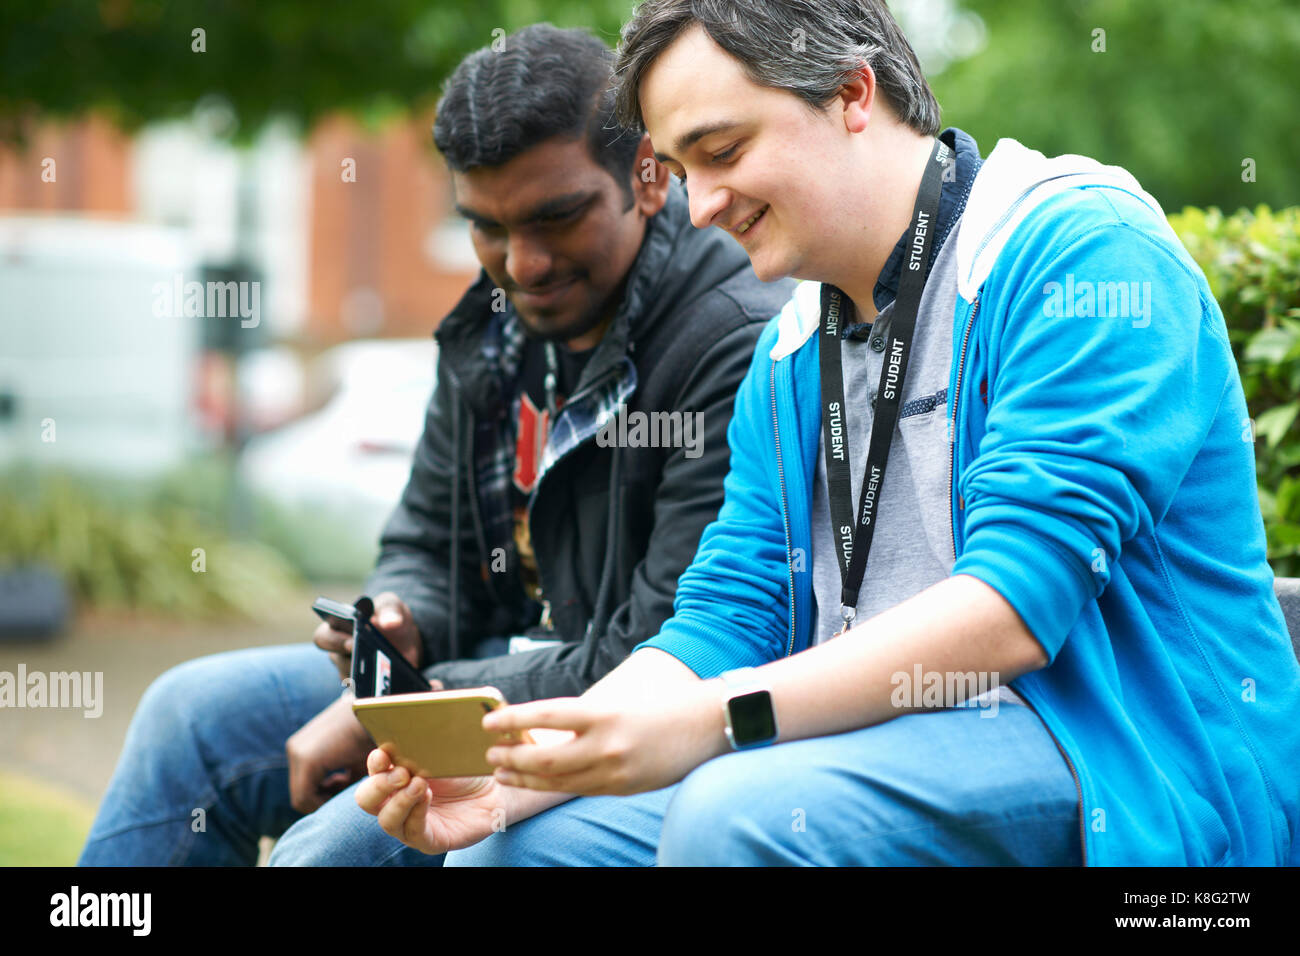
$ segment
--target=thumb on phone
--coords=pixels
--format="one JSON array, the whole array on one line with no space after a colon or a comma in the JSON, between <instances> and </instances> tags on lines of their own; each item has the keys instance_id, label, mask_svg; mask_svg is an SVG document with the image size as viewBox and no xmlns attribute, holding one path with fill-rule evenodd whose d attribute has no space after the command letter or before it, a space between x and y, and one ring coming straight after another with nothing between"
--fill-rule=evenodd
<instances>
[{"instance_id":1,"label":"thumb on phone","mask_svg":"<svg viewBox=\"0 0 1300 956\"><path fill-rule=\"evenodd\" d=\"M372 622L397 649L415 666L420 666L420 635L409 607L399 596L392 592L384 592L373 599L374 607Z\"/></svg>"},{"instance_id":2,"label":"thumb on phone","mask_svg":"<svg viewBox=\"0 0 1300 956\"><path fill-rule=\"evenodd\" d=\"M374 606L373 619L376 625L386 630L393 628L399 628L411 619L410 610L402 599L392 592L384 592L373 599Z\"/></svg>"}]
</instances>

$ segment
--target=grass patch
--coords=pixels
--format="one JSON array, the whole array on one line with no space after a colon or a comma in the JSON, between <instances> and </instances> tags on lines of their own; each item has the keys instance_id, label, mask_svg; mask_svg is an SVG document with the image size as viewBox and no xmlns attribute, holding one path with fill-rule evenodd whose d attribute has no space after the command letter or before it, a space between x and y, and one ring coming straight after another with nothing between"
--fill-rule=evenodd
<instances>
[{"instance_id":1,"label":"grass patch","mask_svg":"<svg viewBox=\"0 0 1300 956\"><path fill-rule=\"evenodd\" d=\"M87 802L66 792L10 772L0 772L0 866L73 866L76 862L94 819L94 808Z\"/></svg>"}]
</instances>

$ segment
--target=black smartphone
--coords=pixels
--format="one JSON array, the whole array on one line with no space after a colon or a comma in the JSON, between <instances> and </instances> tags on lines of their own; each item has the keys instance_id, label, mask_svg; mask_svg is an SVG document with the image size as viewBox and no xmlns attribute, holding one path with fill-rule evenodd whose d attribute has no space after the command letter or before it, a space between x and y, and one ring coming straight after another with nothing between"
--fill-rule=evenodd
<instances>
[{"instance_id":1,"label":"black smartphone","mask_svg":"<svg viewBox=\"0 0 1300 956\"><path fill-rule=\"evenodd\" d=\"M313 611L325 622L330 625L332 629L349 633L354 630L355 610L353 606L321 596L318 596L313 605Z\"/></svg>"},{"instance_id":2,"label":"black smartphone","mask_svg":"<svg viewBox=\"0 0 1300 956\"><path fill-rule=\"evenodd\" d=\"M429 683L370 621L375 609L370 598L362 596L352 606L319 596L313 604L315 613L337 630L351 629L353 636L351 664L351 680L354 697L362 698L430 691Z\"/></svg>"}]
</instances>

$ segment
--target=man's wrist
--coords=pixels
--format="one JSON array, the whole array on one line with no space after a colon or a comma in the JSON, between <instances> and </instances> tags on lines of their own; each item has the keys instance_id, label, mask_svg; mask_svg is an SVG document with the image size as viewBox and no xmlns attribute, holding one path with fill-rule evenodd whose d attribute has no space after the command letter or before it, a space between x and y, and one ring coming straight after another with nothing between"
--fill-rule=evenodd
<instances>
[{"instance_id":1,"label":"man's wrist","mask_svg":"<svg viewBox=\"0 0 1300 956\"><path fill-rule=\"evenodd\" d=\"M513 825L572 799L577 795L555 791L543 791L498 784L497 791L501 798L502 826Z\"/></svg>"},{"instance_id":2,"label":"man's wrist","mask_svg":"<svg viewBox=\"0 0 1300 956\"><path fill-rule=\"evenodd\" d=\"M364 744L368 750L376 747L373 739L352 708L352 704L355 698L350 688L341 697L332 704L330 709L334 711L340 729L346 726L348 732L358 744Z\"/></svg>"},{"instance_id":3,"label":"man's wrist","mask_svg":"<svg viewBox=\"0 0 1300 956\"><path fill-rule=\"evenodd\" d=\"M725 703L728 695L728 689L720 677L701 681L699 702L696 708L698 733L701 744L703 761L732 752L733 750L726 733L727 724Z\"/></svg>"},{"instance_id":4,"label":"man's wrist","mask_svg":"<svg viewBox=\"0 0 1300 956\"><path fill-rule=\"evenodd\" d=\"M771 686L763 673L752 665L728 671L719 676L724 691L721 696L725 738L731 750L742 750L771 745L777 741L779 735Z\"/></svg>"}]
</instances>

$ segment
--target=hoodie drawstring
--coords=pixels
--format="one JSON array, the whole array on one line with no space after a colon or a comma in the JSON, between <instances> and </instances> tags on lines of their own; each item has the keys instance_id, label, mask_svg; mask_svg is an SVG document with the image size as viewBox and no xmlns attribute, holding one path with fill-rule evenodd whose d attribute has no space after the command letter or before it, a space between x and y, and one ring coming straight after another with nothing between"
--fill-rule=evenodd
<instances>
[{"instance_id":1,"label":"hoodie drawstring","mask_svg":"<svg viewBox=\"0 0 1300 956\"><path fill-rule=\"evenodd\" d=\"M621 550L618 546L621 514L620 502L621 460L621 448L615 445L612 449L610 470L606 544L605 549L606 559L599 584L595 606L588 630L597 629L598 635L607 627L608 607L615 577L615 569L621 558Z\"/></svg>"},{"instance_id":2,"label":"hoodie drawstring","mask_svg":"<svg viewBox=\"0 0 1300 956\"><path fill-rule=\"evenodd\" d=\"M460 497L462 440L461 435L461 400L456 394L453 398L452 434L452 465L453 471L451 493L451 525L449 619L449 638L450 660L460 660L459 635L460 553Z\"/></svg>"}]
</instances>

